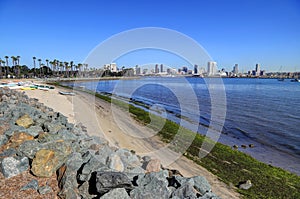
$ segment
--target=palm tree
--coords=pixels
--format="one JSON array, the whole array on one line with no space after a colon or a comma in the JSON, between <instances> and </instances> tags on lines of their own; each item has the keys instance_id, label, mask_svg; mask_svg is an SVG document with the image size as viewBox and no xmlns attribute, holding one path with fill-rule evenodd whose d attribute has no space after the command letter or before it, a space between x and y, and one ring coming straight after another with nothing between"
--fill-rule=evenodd
<instances>
[{"instance_id":1,"label":"palm tree","mask_svg":"<svg viewBox=\"0 0 300 199\"><path fill-rule=\"evenodd\" d=\"M6 62L6 76L7 78L9 71L9 69L8 66L9 68L8 63L9 56L5 56Z\"/></svg>"},{"instance_id":2,"label":"palm tree","mask_svg":"<svg viewBox=\"0 0 300 199\"><path fill-rule=\"evenodd\" d=\"M63 62L59 62L60 72L61 75L64 67Z\"/></svg>"},{"instance_id":3,"label":"palm tree","mask_svg":"<svg viewBox=\"0 0 300 199\"><path fill-rule=\"evenodd\" d=\"M69 77L70 76L73 76L73 61L70 61L70 63L71 75L69 73Z\"/></svg>"},{"instance_id":4,"label":"palm tree","mask_svg":"<svg viewBox=\"0 0 300 199\"><path fill-rule=\"evenodd\" d=\"M47 75L50 71L49 70L49 63L48 65L49 60L48 59L44 60L46 61L47 71Z\"/></svg>"},{"instance_id":5,"label":"palm tree","mask_svg":"<svg viewBox=\"0 0 300 199\"><path fill-rule=\"evenodd\" d=\"M16 67L17 63L17 57L13 56L11 56L12 62L12 66L14 75L17 76L17 71Z\"/></svg>"},{"instance_id":6,"label":"palm tree","mask_svg":"<svg viewBox=\"0 0 300 199\"><path fill-rule=\"evenodd\" d=\"M78 70L78 76L81 76L81 70L82 64L80 63L79 62L77 66Z\"/></svg>"},{"instance_id":7,"label":"palm tree","mask_svg":"<svg viewBox=\"0 0 300 199\"><path fill-rule=\"evenodd\" d=\"M34 76L36 76L36 57L33 57L34 71Z\"/></svg>"},{"instance_id":8,"label":"palm tree","mask_svg":"<svg viewBox=\"0 0 300 199\"><path fill-rule=\"evenodd\" d=\"M18 56L16 57L17 61L16 59L17 63L18 77L20 77L21 68L20 67L20 56Z\"/></svg>"},{"instance_id":9,"label":"palm tree","mask_svg":"<svg viewBox=\"0 0 300 199\"><path fill-rule=\"evenodd\" d=\"M42 66L41 61L43 60L39 59L38 59L40 71L40 79L42 77L42 73L41 66Z\"/></svg>"},{"instance_id":10,"label":"palm tree","mask_svg":"<svg viewBox=\"0 0 300 199\"><path fill-rule=\"evenodd\" d=\"M68 76L68 73L69 69L68 71L69 67L69 63L68 62L64 62L65 68L65 76L69 77Z\"/></svg>"}]
</instances>

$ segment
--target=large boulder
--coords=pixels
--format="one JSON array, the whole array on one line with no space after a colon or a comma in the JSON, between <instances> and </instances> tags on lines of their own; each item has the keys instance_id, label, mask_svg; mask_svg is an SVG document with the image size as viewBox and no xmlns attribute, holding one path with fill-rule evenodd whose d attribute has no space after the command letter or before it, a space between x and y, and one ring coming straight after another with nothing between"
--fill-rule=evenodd
<instances>
[{"instance_id":1,"label":"large boulder","mask_svg":"<svg viewBox=\"0 0 300 199\"><path fill-rule=\"evenodd\" d=\"M56 151L52 150L44 149L40 149L35 155L35 157L32 162L32 166L31 170L33 174L39 177L51 177L54 172L60 167L63 165L66 159L66 157L68 154L68 152L65 153L67 154L62 154Z\"/></svg>"},{"instance_id":2,"label":"large boulder","mask_svg":"<svg viewBox=\"0 0 300 199\"><path fill-rule=\"evenodd\" d=\"M131 181L128 177L128 176L123 173L119 172L96 172L96 188L98 193L102 195L103 194L113 189L118 188L124 188L128 190L130 190L132 189L132 185Z\"/></svg>"},{"instance_id":3,"label":"large boulder","mask_svg":"<svg viewBox=\"0 0 300 199\"><path fill-rule=\"evenodd\" d=\"M29 168L29 159L26 157L7 157L3 159L1 163L1 169L3 174L5 178L10 178L14 176L18 175L25 171L27 171Z\"/></svg>"},{"instance_id":4,"label":"large boulder","mask_svg":"<svg viewBox=\"0 0 300 199\"><path fill-rule=\"evenodd\" d=\"M16 120L16 124L19 126L21 126L25 128L29 128L32 124L33 125L34 122L31 117L27 114L26 114L22 116Z\"/></svg>"}]
</instances>

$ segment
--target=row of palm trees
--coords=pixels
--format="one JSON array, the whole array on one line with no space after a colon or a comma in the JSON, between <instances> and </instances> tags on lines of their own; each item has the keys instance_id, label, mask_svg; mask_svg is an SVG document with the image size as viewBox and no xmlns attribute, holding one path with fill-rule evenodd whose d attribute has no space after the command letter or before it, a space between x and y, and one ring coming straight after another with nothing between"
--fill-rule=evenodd
<instances>
[{"instance_id":1,"label":"row of palm trees","mask_svg":"<svg viewBox=\"0 0 300 199\"><path fill-rule=\"evenodd\" d=\"M89 71L88 64L83 64L81 63L75 64L74 61L66 62L68 61L60 61L56 59L50 61L49 59L45 59L46 65L42 62L43 60L39 58L33 57L33 68L29 69L26 65L20 66L20 56L4 56L5 60L0 59L0 78L3 77L15 76L18 77L24 77L25 74L32 77L46 77L44 76L50 77L54 76L55 77L70 77L85 76L84 72ZM9 66L9 58L11 58L11 66ZM38 62L38 67L36 66Z\"/></svg>"}]
</instances>

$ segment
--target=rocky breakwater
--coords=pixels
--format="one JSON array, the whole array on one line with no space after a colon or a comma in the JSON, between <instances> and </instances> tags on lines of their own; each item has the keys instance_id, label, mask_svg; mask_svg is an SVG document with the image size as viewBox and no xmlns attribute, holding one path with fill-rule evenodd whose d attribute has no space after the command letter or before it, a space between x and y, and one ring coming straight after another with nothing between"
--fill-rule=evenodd
<instances>
[{"instance_id":1,"label":"rocky breakwater","mask_svg":"<svg viewBox=\"0 0 300 199\"><path fill-rule=\"evenodd\" d=\"M74 125L67 122L67 118L40 103L35 99L28 98L25 94L4 88L0 90L0 161L1 171L5 179L13 178L27 172L37 179L23 184L22 188L13 191L21 193L26 190L32 190L40 195L51 193L53 197L74 199L75 198L119 198L151 199L174 198L219 198L211 190L210 185L204 177L199 176L188 178L182 176L179 171L171 170L162 167L160 161L147 156L141 157L129 150L111 147L106 140L88 135L83 125ZM59 188L55 191L49 186L39 186L38 178L49 178L54 175L56 179L56 184Z\"/></svg>"}]
</instances>

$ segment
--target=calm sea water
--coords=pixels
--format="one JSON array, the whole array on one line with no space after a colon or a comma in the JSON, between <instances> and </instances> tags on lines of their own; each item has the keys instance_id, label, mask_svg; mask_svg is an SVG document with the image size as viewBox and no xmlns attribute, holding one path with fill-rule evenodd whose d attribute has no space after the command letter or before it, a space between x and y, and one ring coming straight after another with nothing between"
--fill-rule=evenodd
<instances>
[{"instance_id":1,"label":"calm sea water","mask_svg":"<svg viewBox=\"0 0 300 199\"><path fill-rule=\"evenodd\" d=\"M75 86L83 86L88 89L103 93L112 93L130 100L141 102L152 107L151 110L172 120L179 123L180 121L179 115L188 122L184 124L188 129L190 124L199 124L198 132L204 134L207 132L207 126L212 123L212 113L215 100L222 100L222 93L227 101L220 103L227 106L221 106L216 108L220 114L226 116L219 141L230 146L237 145L245 145L254 144L255 148L248 148L244 149L240 147L239 149L266 163L284 168L300 175L300 83L292 82L288 80L281 82L274 79L259 79L233 78L223 79L217 82L211 79L193 78L152 78L154 77L134 80L120 80L108 81L75 83Z\"/></svg>"}]
</instances>

